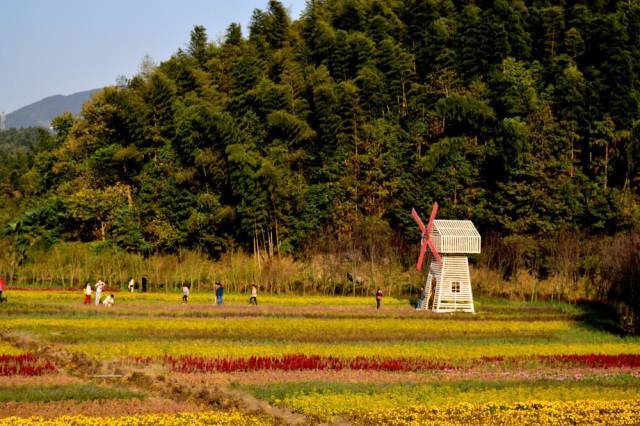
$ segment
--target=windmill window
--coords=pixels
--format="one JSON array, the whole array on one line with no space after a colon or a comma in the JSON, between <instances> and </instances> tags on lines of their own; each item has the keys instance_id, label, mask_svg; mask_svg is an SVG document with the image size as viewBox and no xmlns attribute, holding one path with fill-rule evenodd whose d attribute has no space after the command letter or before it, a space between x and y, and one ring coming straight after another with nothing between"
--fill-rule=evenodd
<instances>
[{"instance_id":1,"label":"windmill window","mask_svg":"<svg viewBox=\"0 0 640 426\"><path fill-rule=\"evenodd\" d=\"M451 282L451 292L454 293L460 293L460 282Z\"/></svg>"}]
</instances>

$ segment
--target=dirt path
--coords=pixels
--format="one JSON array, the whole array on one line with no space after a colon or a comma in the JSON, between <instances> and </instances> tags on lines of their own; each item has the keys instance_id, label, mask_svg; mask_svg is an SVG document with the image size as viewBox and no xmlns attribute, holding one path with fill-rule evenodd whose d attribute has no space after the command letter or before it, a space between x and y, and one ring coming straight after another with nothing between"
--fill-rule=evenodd
<instances>
[{"instance_id":1,"label":"dirt path","mask_svg":"<svg viewBox=\"0 0 640 426\"><path fill-rule=\"evenodd\" d=\"M142 392L146 394L179 402L187 401L215 409L236 409L246 414L266 416L272 418L275 425L310 425L315 423L304 416L279 407L273 406L248 394L219 385L203 385L199 384L185 385L170 377L165 375L166 371L159 369L144 369L131 367L118 363L95 360L83 354L70 353L62 345L41 343L27 335L0 331L0 340L50 361L71 376L86 380L96 380Z\"/></svg>"}]
</instances>

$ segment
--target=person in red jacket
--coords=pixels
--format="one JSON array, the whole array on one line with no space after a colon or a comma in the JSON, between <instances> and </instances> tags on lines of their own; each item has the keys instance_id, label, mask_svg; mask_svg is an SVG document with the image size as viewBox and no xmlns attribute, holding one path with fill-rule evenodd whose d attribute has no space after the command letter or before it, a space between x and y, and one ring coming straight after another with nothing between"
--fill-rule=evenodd
<instances>
[{"instance_id":1,"label":"person in red jacket","mask_svg":"<svg viewBox=\"0 0 640 426\"><path fill-rule=\"evenodd\" d=\"M381 305L382 296L383 294L381 290L381 289L378 288L376 292L375 297L376 297L377 309L379 309Z\"/></svg>"},{"instance_id":2,"label":"person in red jacket","mask_svg":"<svg viewBox=\"0 0 640 426\"><path fill-rule=\"evenodd\" d=\"M89 282L87 284L84 291L85 296L84 300L84 304L90 304L91 302L92 288Z\"/></svg>"},{"instance_id":3,"label":"person in red jacket","mask_svg":"<svg viewBox=\"0 0 640 426\"><path fill-rule=\"evenodd\" d=\"M1 276L0 278L0 303L4 301L3 293L5 289L5 282L3 278Z\"/></svg>"}]
</instances>

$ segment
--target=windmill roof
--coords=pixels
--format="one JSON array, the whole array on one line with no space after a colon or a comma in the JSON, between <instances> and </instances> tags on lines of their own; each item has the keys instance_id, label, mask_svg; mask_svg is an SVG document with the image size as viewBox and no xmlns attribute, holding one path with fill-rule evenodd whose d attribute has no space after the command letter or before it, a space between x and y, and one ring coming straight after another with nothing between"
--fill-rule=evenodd
<instances>
[{"instance_id":1,"label":"windmill roof","mask_svg":"<svg viewBox=\"0 0 640 426\"><path fill-rule=\"evenodd\" d=\"M436 219L434 222L434 227L440 235L444 236L459 237L480 237L479 233L473 224L470 220L442 220Z\"/></svg>"}]
</instances>

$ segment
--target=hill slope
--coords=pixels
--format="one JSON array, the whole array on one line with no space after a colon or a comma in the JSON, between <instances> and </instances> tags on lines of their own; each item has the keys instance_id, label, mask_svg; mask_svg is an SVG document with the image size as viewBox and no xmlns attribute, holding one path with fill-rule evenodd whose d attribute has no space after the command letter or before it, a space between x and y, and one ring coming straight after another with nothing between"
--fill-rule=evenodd
<instances>
[{"instance_id":1,"label":"hill slope","mask_svg":"<svg viewBox=\"0 0 640 426\"><path fill-rule=\"evenodd\" d=\"M80 111L83 103L87 101L91 96L101 89L91 89L93 90L84 91L65 96L63 95L56 95L48 97L19 109L11 113L7 114L6 123L7 128L19 128L39 126L44 127L48 127L51 120L56 116L68 111L78 115Z\"/></svg>"},{"instance_id":2,"label":"hill slope","mask_svg":"<svg viewBox=\"0 0 640 426\"><path fill-rule=\"evenodd\" d=\"M271 0L267 9L255 12L246 36L236 24L229 25L224 41L209 43L205 27L194 27L186 49L118 87L109 87L94 96L81 115L59 123L55 140L32 162L23 162L29 181L0 176L12 192L30 193L28 203L42 210L22 218L54 233L55 239L74 241L112 240L125 249L150 253L194 249L216 254L242 246L249 249L258 245L294 253L308 246L331 247L318 238L334 239L381 259L396 239L411 248L418 231L409 213L414 206L425 216L435 199L441 205L440 218L472 219L481 232L515 236L519 253L537 253L525 238L560 237L564 232L615 233L640 223L640 2L612 1L591 6L555 1L491 2L404 0L314 0L298 21L292 21L280 1ZM540 252L559 259L558 253L540 246Z\"/></svg>"}]
</instances>

